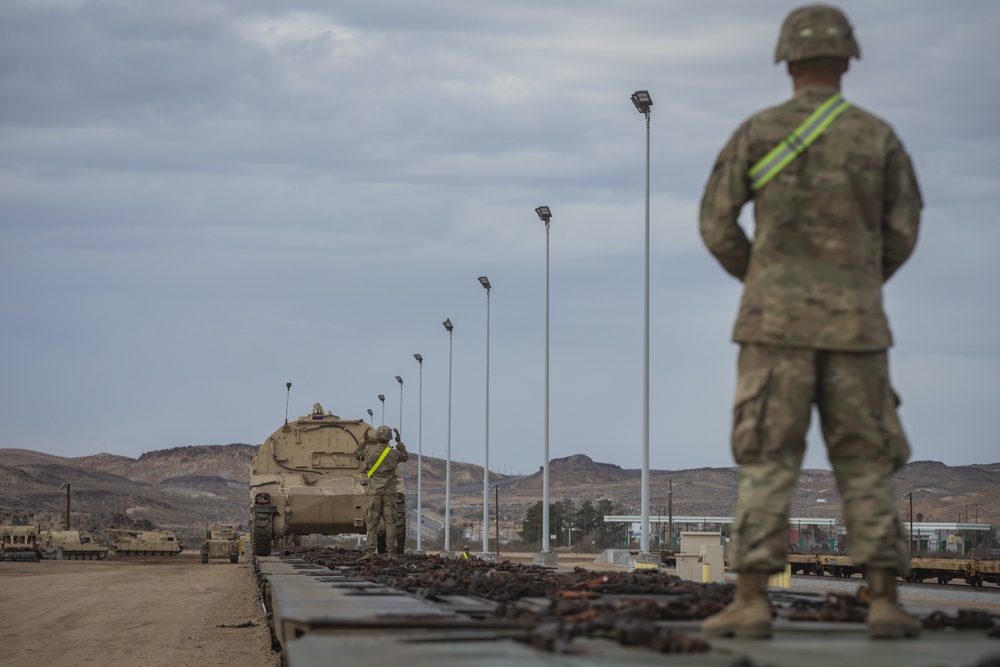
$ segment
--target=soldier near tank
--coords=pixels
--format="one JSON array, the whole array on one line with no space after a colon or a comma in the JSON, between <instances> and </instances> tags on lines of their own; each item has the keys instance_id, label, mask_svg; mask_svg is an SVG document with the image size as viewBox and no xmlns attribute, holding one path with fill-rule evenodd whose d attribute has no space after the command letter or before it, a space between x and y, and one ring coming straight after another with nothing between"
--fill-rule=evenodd
<instances>
[{"instance_id":1,"label":"soldier near tank","mask_svg":"<svg viewBox=\"0 0 1000 667\"><path fill-rule=\"evenodd\" d=\"M385 530L386 550L389 555L401 554L403 545L398 544L396 527L397 523L396 501L397 491L397 469L399 464L408 460L408 453L397 430L381 425L375 431L374 439L369 439L367 432L364 442L365 447L361 452L367 482L366 489L367 497L366 520L367 539L366 557L376 554L380 522L384 522ZM395 449L389 444L392 437L395 431Z\"/></svg>"},{"instance_id":2,"label":"soldier near tank","mask_svg":"<svg viewBox=\"0 0 1000 667\"><path fill-rule=\"evenodd\" d=\"M745 284L732 339L740 345L731 445L738 468L738 498L729 557L739 576L734 603L702 624L708 636L771 637L771 612L767 596L767 575L784 570L790 501L801 466L812 406L817 406L826 447L844 503L849 553L854 561L865 566L871 598L868 619L871 638L917 637L921 625L898 607L895 577L908 574L910 566L890 476L905 464L911 452L897 415L898 399L889 382L887 350L893 342L882 302L882 286L909 257L916 244L922 200L909 157L889 124L847 102L840 92L841 78L861 53L847 18L838 8L813 4L790 12L781 29L774 62L786 61L794 92L791 100L751 116L736 131L719 156L705 190L700 209L700 231L706 245L725 270ZM752 242L736 222L742 206L753 199L755 228Z\"/></svg>"}]
</instances>

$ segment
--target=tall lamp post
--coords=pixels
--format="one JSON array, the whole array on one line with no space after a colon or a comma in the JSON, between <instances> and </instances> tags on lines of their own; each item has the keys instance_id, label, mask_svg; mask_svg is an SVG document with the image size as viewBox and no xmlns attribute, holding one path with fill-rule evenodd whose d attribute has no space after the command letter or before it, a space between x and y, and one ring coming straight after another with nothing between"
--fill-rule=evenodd
<instances>
[{"instance_id":1,"label":"tall lamp post","mask_svg":"<svg viewBox=\"0 0 1000 667\"><path fill-rule=\"evenodd\" d=\"M59 487L59 491L65 489L66 493L66 519L65 523L66 527L65 530L70 531L70 502L71 484L67 482Z\"/></svg>"},{"instance_id":2,"label":"tall lamp post","mask_svg":"<svg viewBox=\"0 0 1000 667\"><path fill-rule=\"evenodd\" d=\"M550 221L552 214L549 206L539 206L534 210L545 226L546 240L546 271L545 306L545 342L544 365L544 431L543 459L542 542L541 550L543 554L550 552L549 505L549 360L549 277L549 237Z\"/></svg>"},{"instance_id":3,"label":"tall lamp post","mask_svg":"<svg viewBox=\"0 0 1000 667\"><path fill-rule=\"evenodd\" d=\"M374 422L373 411L372 409L367 409L367 413L372 423Z\"/></svg>"},{"instance_id":4,"label":"tall lamp post","mask_svg":"<svg viewBox=\"0 0 1000 667\"><path fill-rule=\"evenodd\" d=\"M378 398L381 403L382 407L382 415L381 424L385 425L385 396L379 393Z\"/></svg>"},{"instance_id":5,"label":"tall lamp post","mask_svg":"<svg viewBox=\"0 0 1000 667\"><path fill-rule=\"evenodd\" d=\"M650 235L649 210L650 204L650 114L653 103L648 91L641 90L633 93L631 99L636 109L645 116L646 124L645 213L644 260L644 308L643 341L643 387L642 410L642 449L641 504L641 534L640 551L645 554L650 553L649 526L650 483L649 478L649 327L650 299L649 295Z\"/></svg>"},{"instance_id":6,"label":"tall lamp post","mask_svg":"<svg viewBox=\"0 0 1000 667\"><path fill-rule=\"evenodd\" d=\"M400 409L399 424L398 428L401 435L403 428L402 429L403 406L403 379L398 375L394 377L400 386Z\"/></svg>"},{"instance_id":7,"label":"tall lamp post","mask_svg":"<svg viewBox=\"0 0 1000 667\"><path fill-rule=\"evenodd\" d=\"M417 353L413 355L418 364L419 369L418 392L418 463L417 496L417 516L416 547L417 551L422 553L422 368L423 358L421 354Z\"/></svg>"},{"instance_id":8,"label":"tall lamp post","mask_svg":"<svg viewBox=\"0 0 1000 667\"><path fill-rule=\"evenodd\" d=\"M491 285L489 279L485 276L481 276L477 279L486 291L487 298L486 339L485 401L485 434L483 482L483 512L482 549L484 554L489 553L489 535L488 531L489 521L489 398L489 380L490 316L490 299Z\"/></svg>"},{"instance_id":9,"label":"tall lamp post","mask_svg":"<svg viewBox=\"0 0 1000 667\"><path fill-rule=\"evenodd\" d=\"M450 553L450 494L451 442L452 412L452 377L453 345L453 325L449 318L444 321L443 325L449 335L449 372L448 395L448 418L447 441L446 474L445 507L445 531L444 552Z\"/></svg>"}]
</instances>

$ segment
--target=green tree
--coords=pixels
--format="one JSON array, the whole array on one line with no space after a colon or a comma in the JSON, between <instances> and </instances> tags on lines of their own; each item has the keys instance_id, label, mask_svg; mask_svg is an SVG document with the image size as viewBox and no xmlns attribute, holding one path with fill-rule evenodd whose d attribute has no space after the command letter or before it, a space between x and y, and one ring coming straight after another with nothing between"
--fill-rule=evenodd
<instances>
[{"instance_id":1,"label":"green tree","mask_svg":"<svg viewBox=\"0 0 1000 667\"><path fill-rule=\"evenodd\" d=\"M542 542L542 514L543 504L539 501L527 509L521 528L519 535L520 539L527 544L535 545L540 550ZM551 504L550 506L550 519L551 517Z\"/></svg>"}]
</instances>

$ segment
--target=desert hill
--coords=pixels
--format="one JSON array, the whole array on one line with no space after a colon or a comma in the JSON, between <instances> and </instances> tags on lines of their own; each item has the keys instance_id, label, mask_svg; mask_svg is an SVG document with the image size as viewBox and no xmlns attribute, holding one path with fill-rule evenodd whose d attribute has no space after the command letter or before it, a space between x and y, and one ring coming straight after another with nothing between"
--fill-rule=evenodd
<instances>
[{"instance_id":1,"label":"desert hill","mask_svg":"<svg viewBox=\"0 0 1000 667\"><path fill-rule=\"evenodd\" d=\"M58 490L63 483L71 483L72 525L93 530L115 525L149 524L182 529L198 534L208 522L221 521L240 523L247 521L250 465L257 446L238 444L191 446L148 452L136 458L107 454L70 458L22 449L0 449L0 517L17 508L33 512L44 527L61 527L65 519L66 493ZM895 484L899 498L912 490L914 514L928 521L977 521L1000 524L1000 463L952 467L935 461L915 461L896 474ZM736 471L735 467L651 471L651 514L667 514L671 505L674 515L731 516L736 496ZM579 454L550 461L550 502L570 500L576 504L608 498L625 513L639 513L641 471L600 462ZM825 470L803 470L792 506L792 516L840 518L841 508L833 473ZM482 467L453 461L451 465L453 511L457 516L482 517ZM499 486L500 502L511 516L518 516L542 498L542 471L526 476L506 476L491 471L490 482ZM426 508L443 508L446 460L422 456L422 489ZM417 455L411 451L411 459L404 467L404 477L411 497L415 497ZM900 516L905 516L909 501L900 500Z\"/></svg>"}]
</instances>

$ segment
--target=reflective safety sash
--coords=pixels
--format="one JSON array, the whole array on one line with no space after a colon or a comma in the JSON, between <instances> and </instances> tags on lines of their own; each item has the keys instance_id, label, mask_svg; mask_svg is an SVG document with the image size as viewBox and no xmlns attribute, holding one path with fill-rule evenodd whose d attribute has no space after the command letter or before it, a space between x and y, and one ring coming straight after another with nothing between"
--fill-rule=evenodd
<instances>
[{"instance_id":1,"label":"reflective safety sash","mask_svg":"<svg viewBox=\"0 0 1000 667\"><path fill-rule=\"evenodd\" d=\"M368 478L370 478L385 458L390 451L392 447L387 446L373 466L368 470L367 474Z\"/></svg>"},{"instance_id":2,"label":"reflective safety sash","mask_svg":"<svg viewBox=\"0 0 1000 667\"><path fill-rule=\"evenodd\" d=\"M748 174L751 180L751 189L758 190L801 154L818 138L840 113L852 105L838 92L828 99L797 128L749 170Z\"/></svg>"}]
</instances>

